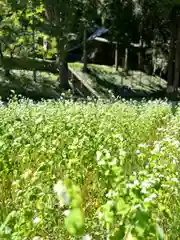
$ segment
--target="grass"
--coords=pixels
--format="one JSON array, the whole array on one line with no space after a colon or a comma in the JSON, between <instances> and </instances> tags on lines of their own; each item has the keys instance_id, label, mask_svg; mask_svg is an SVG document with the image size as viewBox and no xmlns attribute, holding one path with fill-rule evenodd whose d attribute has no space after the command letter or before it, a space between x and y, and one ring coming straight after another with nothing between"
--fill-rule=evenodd
<instances>
[{"instance_id":1,"label":"grass","mask_svg":"<svg viewBox=\"0 0 180 240\"><path fill-rule=\"evenodd\" d=\"M99 95L109 97L109 89L116 95L138 97L145 97L157 92L157 93L163 91L166 87L166 81L162 79L157 76L151 76L139 71L129 71L128 74L124 72L122 68L119 68L119 71L116 71L114 67L107 66L101 65L89 64L88 66L90 71L88 74L82 73L82 78L86 79L92 87L98 91ZM82 63L71 63L70 66L77 71L81 71L82 67Z\"/></svg>"},{"instance_id":2,"label":"grass","mask_svg":"<svg viewBox=\"0 0 180 240\"><path fill-rule=\"evenodd\" d=\"M0 71L0 95L3 100L8 100L6 99L10 97L12 89L17 95L22 95L22 96L36 100L46 99L59 98L60 94L58 88L57 76L53 74L52 74L37 72L37 80L35 83L33 80L33 73L32 71L28 71L12 70L11 72L11 76L9 77L5 77L3 71Z\"/></svg>"},{"instance_id":3,"label":"grass","mask_svg":"<svg viewBox=\"0 0 180 240\"><path fill-rule=\"evenodd\" d=\"M85 104L81 102L74 103L70 102L45 101L35 105L31 102L23 101L19 103L12 101L6 108L0 107L0 214L0 239L31 239L36 240L45 239L62 240L81 239L125 239L180 239L180 203L179 166L180 160L179 156L180 136L180 106L172 113L172 108L168 103L159 101L138 103L122 101L115 103L89 102Z\"/></svg>"},{"instance_id":4,"label":"grass","mask_svg":"<svg viewBox=\"0 0 180 240\"><path fill-rule=\"evenodd\" d=\"M166 86L166 82L162 79L158 77L148 76L147 74L137 71L131 71L127 74L121 69L117 72L111 67L100 65L89 64L90 73L86 74L82 72L82 63L70 63L69 65L78 75L83 81L89 85L92 90L89 91L101 98L110 98L112 94L116 96L137 98L135 97L147 97L157 93L157 97L164 90ZM35 83L33 80L33 76L32 71L23 71L15 70L11 72L11 78L4 77L3 72L0 72L0 95L3 99L7 99L10 95L10 91L13 90L18 94L20 94L26 97L36 100L56 98L60 98L60 93L57 80L57 75L53 74L43 73L37 72L37 80Z\"/></svg>"}]
</instances>

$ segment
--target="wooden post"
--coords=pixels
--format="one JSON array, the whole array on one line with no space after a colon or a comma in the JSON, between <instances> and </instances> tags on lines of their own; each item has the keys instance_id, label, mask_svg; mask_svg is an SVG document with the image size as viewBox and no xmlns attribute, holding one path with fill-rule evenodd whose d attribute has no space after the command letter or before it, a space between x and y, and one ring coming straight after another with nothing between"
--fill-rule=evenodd
<instances>
[{"instance_id":1,"label":"wooden post","mask_svg":"<svg viewBox=\"0 0 180 240\"><path fill-rule=\"evenodd\" d=\"M139 44L140 48L139 46L138 60L138 66L139 70L143 70L143 65L144 61L143 56L143 40L141 35Z\"/></svg>"},{"instance_id":2,"label":"wooden post","mask_svg":"<svg viewBox=\"0 0 180 240\"><path fill-rule=\"evenodd\" d=\"M124 68L127 73L128 69L128 48L126 48L125 51L125 57Z\"/></svg>"},{"instance_id":3,"label":"wooden post","mask_svg":"<svg viewBox=\"0 0 180 240\"><path fill-rule=\"evenodd\" d=\"M86 25L85 23L84 29L84 33L83 48L83 72L87 72L87 61L88 63L87 58L87 30Z\"/></svg>"},{"instance_id":4,"label":"wooden post","mask_svg":"<svg viewBox=\"0 0 180 240\"><path fill-rule=\"evenodd\" d=\"M119 65L118 62L118 42L116 42L115 47L115 68L117 72L118 70Z\"/></svg>"}]
</instances>

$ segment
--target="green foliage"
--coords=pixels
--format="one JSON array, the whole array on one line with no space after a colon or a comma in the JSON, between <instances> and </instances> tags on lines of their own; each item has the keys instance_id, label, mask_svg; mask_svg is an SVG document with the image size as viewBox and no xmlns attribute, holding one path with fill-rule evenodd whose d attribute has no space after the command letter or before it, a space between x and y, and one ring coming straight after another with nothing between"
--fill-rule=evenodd
<instances>
[{"instance_id":1,"label":"green foliage","mask_svg":"<svg viewBox=\"0 0 180 240\"><path fill-rule=\"evenodd\" d=\"M88 239L161 239L179 239L180 211L179 199L180 189L179 180L180 110L179 105L173 116L171 105L165 102L127 102L123 101L115 103L91 102L81 103L47 101L37 104L22 100L19 104L15 98L6 108L2 106L0 110L0 151L1 155L0 162L0 239L7 239Z\"/></svg>"}]
</instances>

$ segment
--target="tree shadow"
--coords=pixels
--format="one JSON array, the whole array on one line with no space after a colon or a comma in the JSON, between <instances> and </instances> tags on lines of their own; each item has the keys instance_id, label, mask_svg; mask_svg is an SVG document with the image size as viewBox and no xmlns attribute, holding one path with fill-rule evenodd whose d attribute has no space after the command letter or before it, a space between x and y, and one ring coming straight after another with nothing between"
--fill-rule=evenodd
<instances>
[{"instance_id":1,"label":"tree shadow","mask_svg":"<svg viewBox=\"0 0 180 240\"><path fill-rule=\"evenodd\" d=\"M157 97L163 95L161 92L165 91L164 90L161 85L153 84L151 86L151 93L148 91L141 89L135 89L124 84L123 83L119 84L116 83L116 79L114 73L111 73L105 74L98 69L91 69L90 73L89 73L92 78L97 82L97 88L104 93L107 93L109 89L110 90L111 90L113 94L117 97L125 98L128 99L132 98L136 99L149 98ZM127 77L126 73L121 73L124 74L120 76L124 77ZM128 73L128 77L131 77L130 73L129 75ZM107 74L108 78L106 76Z\"/></svg>"},{"instance_id":2,"label":"tree shadow","mask_svg":"<svg viewBox=\"0 0 180 240\"><path fill-rule=\"evenodd\" d=\"M58 89L58 85L56 81L48 80L50 79L42 77L44 78L39 77L36 83L31 78L24 75L23 74L19 76L15 76L15 74L11 74L10 76L5 76L3 71L1 69L0 71L0 94L1 98L3 101L7 101L11 96L12 95L12 91L17 95L21 95L22 97L29 98L36 101L39 101L43 99L56 99L60 97L60 93Z\"/></svg>"}]
</instances>

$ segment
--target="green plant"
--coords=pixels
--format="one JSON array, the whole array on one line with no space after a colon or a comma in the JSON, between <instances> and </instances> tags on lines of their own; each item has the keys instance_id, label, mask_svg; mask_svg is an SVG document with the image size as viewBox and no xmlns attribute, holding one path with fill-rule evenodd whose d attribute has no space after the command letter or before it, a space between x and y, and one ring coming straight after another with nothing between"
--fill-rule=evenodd
<instances>
[{"instance_id":1,"label":"green plant","mask_svg":"<svg viewBox=\"0 0 180 240\"><path fill-rule=\"evenodd\" d=\"M0 239L68 239L103 239L153 239L179 239L180 214L179 195L180 188L179 181L179 158L180 134L179 129L180 109L178 105L174 116L171 110L171 105L166 102L158 101L141 102L129 101L110 102L104 103L100 101L78 102L66 101L46 101L36 104L31 101L14 99L9 102L8 107L0 107Z\"/></svg>"}]
</instances>

